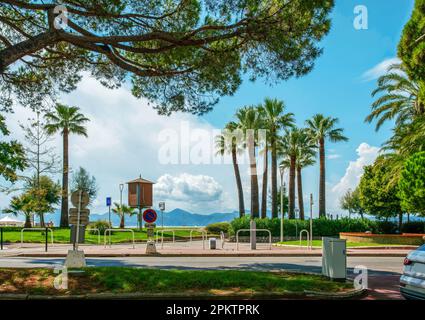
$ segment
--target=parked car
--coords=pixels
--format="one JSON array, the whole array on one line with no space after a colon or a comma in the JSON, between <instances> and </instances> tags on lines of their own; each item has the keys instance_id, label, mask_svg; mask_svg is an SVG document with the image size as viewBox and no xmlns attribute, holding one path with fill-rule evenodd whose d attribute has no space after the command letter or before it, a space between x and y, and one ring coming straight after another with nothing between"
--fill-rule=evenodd
<instances>
[{"instance_id":1,"label":"parked car","mask_svg":"<svg viewBox=\"0 0 425 320\"><path fill-rule=\"evenodd\" d=\"M407 299L412 300L425 300L425 245L423 245L415 250L409 253L404 262L403 274L400 279L400 291L403 296Z\"/></svg>"}]
</instances>

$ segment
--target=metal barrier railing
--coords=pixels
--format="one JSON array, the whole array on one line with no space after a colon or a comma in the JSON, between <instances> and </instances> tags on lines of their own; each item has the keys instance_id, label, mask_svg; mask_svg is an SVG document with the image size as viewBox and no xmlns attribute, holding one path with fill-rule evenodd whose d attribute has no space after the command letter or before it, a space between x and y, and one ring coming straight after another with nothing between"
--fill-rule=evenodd
<instances>
[{"instance_id":1,"label":"metal barrier railing","mask_svg":"<svg viewBox=\"0 0 425 320\"><path fill-rule=\"evenodd\" d=\"M311 249L311 244L309 231L305 229L304 229L300 231L299 236L299 246L302 247L302 237L303 233L306 233L307 237L306 239L307 243L306 245L307 249Z\"/></svg>"},{"instance_id":2,"label":"metal barrier railing","mask_svg":"<svg viewBox=\"0 0 425 320\"><path fill-rule=\"evenodd\" d=\"M166 230L161 230L161 249L163 249L163 243L164 237L163 239L164 232L172 232L173 236L173 243L175 243L175 234L174 230L170 229Z\"/></svg>"},{"instance_id":3,"label":"metal barrier railing","mask_svg":"<svg viewBox=\"0 0 425 320\"><path fill-rule=\"evenodd\" d=\"M220 231L220 237L222 249L224 249L225 237L224 232L222 231Z\"/></svg>"},{"instance_id":4,"label":"metal barrier railing","mask_svg":"<svg viewBox=\"0 0 425 320\"><path fill-rule=\"evenodd\" d=\"M190 242L192 242L192 233L195 232L193 231L198 232L202 234L202 240L203 248L205 251L205 241L209 239L206 238L208 238L207 233L205 230L199 229L190 229Z\"/></svg>"},{"instance_id":5,"label":"metal barrier railing","mask_svg":"<svg viewBox=\"0 0 425 320\"><path fill-rule=\"evenodd\" d=\"M97 231L98 239L98 244L102 243L101 242L101 238L100 231L98 228L87 228L86 231L88 232L93 231Z\"/></svg>"},{"instance_id":6,"label":"metal barrier railing","mask_svg":"<svg viewBox=\"0 0 425 320\"><path fill-rule=\"evenodd\" d=\"M31 231L29 230L36 231L46 231L46 230L50 231L51 235L51 241L52 245L54 244L54 240L53 231L51 228L22 228L21 231L21 247L23 247L23 235L24 231Z\"/></svg>"},{"instance_id":7,"label":"metal barrier railing","mask_svg":"<svg viewBox=\"0 0 425 320\"><path fill-rule=\"evenodd\" d=\"M132 233L132 237L133 249L135 249L135 235L133 230L131 229L115 229L109 228L111 229L106 229L104 233L104 246L106 249L106 235L109 231L109 245L111 248L111 232L130 232Z\"/></svg>"},{"instance_id":8,"label":"metal barrier railing","mask_svg":"<svg viewBox=\"0 0 425 320\"><path fill-rule=\"evenodd\" d=\"M239 229L236 234L237 250L239 250L239 232L249 232L253 231L258 232L267 232L269 235L269 250L273 249L272 248L272 238L270 230L266 229Z\"/></svg>"}]
</instances>

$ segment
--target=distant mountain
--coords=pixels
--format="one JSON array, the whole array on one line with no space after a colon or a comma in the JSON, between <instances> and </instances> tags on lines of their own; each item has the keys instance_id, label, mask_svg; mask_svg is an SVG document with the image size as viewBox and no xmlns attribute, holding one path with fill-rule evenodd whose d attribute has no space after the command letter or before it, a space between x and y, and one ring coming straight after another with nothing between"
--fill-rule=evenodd
<instances>
[{"instance_id":1,"label":"distant mountain","mask_svg":"<svg viewBox=\"0 0 425 320\"><path fill-rule=\"evenodd\" d=\"M239 216L239 212L221 213L204 214L191 213L182 209L177 208L169 212L164 212L163 218L164 220L164 226L205 226L212 223L230 221ZM58 226L60 221L60 212L58 209L55 213L45 215L45 221L52 221L56 227ZM109 220L109 216L108 212L103 214L90 214L90 221ZM137 216L130 217L126 216L125 221L126 226L137 226ZM111 213L111 219L113 226L119 226L120 220L116 214ZM156 222L157 226L162 224L161 211L157 210L158 218Z\"/></svg>"}]
</instances>

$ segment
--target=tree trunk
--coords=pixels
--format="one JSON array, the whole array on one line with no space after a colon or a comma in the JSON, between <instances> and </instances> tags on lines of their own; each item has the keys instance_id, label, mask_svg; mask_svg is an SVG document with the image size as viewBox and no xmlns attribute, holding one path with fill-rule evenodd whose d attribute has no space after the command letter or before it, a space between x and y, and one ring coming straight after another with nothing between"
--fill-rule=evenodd
<instances>
[{"instance_id":1,"label":"tree trunk","mask_svg":"<svg viewBox=\"0 0 425 320\"><path fill-rule=\"evenodd\" d=\"M239 168L237 160L237 155L236 148L232 147L232 159L237 188L239 204L239 217L241 217L245 216L244 198L243 191L243 190Z\"/></svg>"},{"instance_id":2,"label":"tree trunk","mask_svg":"<svg viewBox=\"0 0 425 320\"><path fill-rule=\"evenodd\" d=\"M320 172L319 193L319 217L326 217L326 205L325 200L326 202L325 187L325 144L324 139L320 139L319 143L320 163Z\"/></svg>"},{"instance_id":3,"label":"tree trunk","mask_svg":"<svg viewBox=\"0 0 425 320\"><path fill-rule=\"evenodd\" d=\"M272 147L271 154L271 184L272 206L271 210L272 214L272 218L277 218L278 216L278 209L277 188L277 154L275 136L274 138L275 133L273 131L271 134L271 149Z\"/></svg>"},{"instance_id":4,"label":"tree trunk","mask_svg":"<svg viewBox=\"0 0 425 320\"><path fill-rule=\"evenodd\" d=\"M268 177L268 150L267 146L265 146L264 153L264 168L263 173L262 188L262 192L261 213L261 218L265 219L267 216L267 197Z\"/></svg>"},{"instance_id":5,"label":"tree trunk","mask_svg":"<svg viewBox=\"0 0 425 320\"><path fill-rule=\"evenodd\" d=\"M251 187L251 218L253 219L259 217L259 198L258 179L257 174L256 161L254 139L253 135L248 135L248 148L250 165Z\"/></svg>"},{"instance_id":6,"label":"tree trunk","mask_svg":"<svg viewBox=\"0 0 425 320\"><path fill-rule=\"evenodd\" d=\"M296 161L296 157L291 155L290 158L290 162L289 183L289 207L288 218L290 219L294 219L295 217L295 172L296 168L295 167Z\"/></svg>"},{"instance_id":7,"label":"tree trunk","mask_svg":"<svg viewBox=\"0 0 425 320\"><path fill-rule=\"evenodd\" d=\"M399 213L399 227L398 225L399 229L399 232L401 235L402 231L403 217L403 213Z\"/></svg>"},{"instance_id":8,"label":"tree trunk","mask_svg":"<svg viewBox=\"0 0 425 320\"><path fill-rule=\"evenodd\" d=\"M120 228L123 229L125 228L125 216L123 213L121 216L120 224Z\"/></svg>"},{"instance_id":9,"label":"tree trunk","mask_svg":"<svg viewBox=\"0 0 425 320\"><path fill-rule=\"evenodd\" d=\"M31 218L30 214L26 214L25 217L24 229L25 228L31 228L32 226L31 222Z\"/></svg>"},{"instance_id":10,"label":"tree trunk","mask_svg":"<svg viewBox=\"0 0 425 320\"><path fill-rule=\"evenodd\" d=\"M44 213L39 213L40 222L40 226L43 227L45 227Z\"/></svg>"},{"instance_id":11,"label":"tree trunk","mask_svg":"<svg viewBox=\"0 0 425 320\"><path fill-rule=\"evenodd\" d=\"M62 187L61 210L60 227L68 227L68 180L69 166L68 151L69 153L68 146L68 130L66 127L63 131L63 170Z\"/></svg>"},{"instance_id":12,"label":"tree trunk","mask_svg":"<svg viewBox=\"0 0 425 320\"><path fill-rule=\"evenodd\" d=\"M299 214L299 218L300 220L304 220L305 219L304 210L303 196L302 185L302 179L301 170L302 170L300 166L297 166L297 184L298 196Z\"/></svg>"}]
</instances>

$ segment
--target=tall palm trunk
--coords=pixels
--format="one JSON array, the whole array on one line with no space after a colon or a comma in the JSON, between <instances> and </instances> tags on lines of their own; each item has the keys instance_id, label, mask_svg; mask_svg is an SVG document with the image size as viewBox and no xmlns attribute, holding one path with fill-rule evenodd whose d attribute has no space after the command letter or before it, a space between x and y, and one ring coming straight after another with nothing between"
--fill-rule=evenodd
<instances>
[{"instance_id":1,"label":"tall palm trunk","mask_svg":"<svg viewBox=\"0 0 425 320\"><path fill-rule=\"evenodd\" d=\"M123 229L125 228L125 217L124 213L122 213L120 221L120 228Z\"/></svg>"},{"instance_id":2,"label":"tall palm trunk","mask_svg":"<svg viewBox=\"0 0 425 320\"><path fill-rule=\"evenodd\" d=\"M289 184L289 207L288 218L290 219L294 219L295 217L295 173L296 167L295 169L296 163L296 157L292 155L290 157L290 163Z\"/></svg>"},{"instance_id":3,"label":"tall palm trunk","mask_svg":"<svg viewBox=\"0 0 425 320\"><path fill-rule=\"evenodd\" d=\"M319 217L326 217L326 210L325 179L325 143L323 137L319 142L320 164L320 172L319 193Z\"/></svg>"},{"instance_id":4,"label":"tall palm trunk","mask_svg":"<svg viewBox=\"0 0 425 320\"><path fill-rule=\"evenodd\" d=\"M25 228L30 228L32 227L31 220L31 216L30 214L26 214L25 217L24 229Z\"/></svg>"},{"instance_id":5,"label":"tall palm trunk","mask_svg":"<svg viewBox=\"0 0 425 320\"><path fill-rule=\"evenodd\" d=\"M237 160L237 155L236 148L232 146L232 160L236 182L238 194L239 206L239 216L242 217L245 215L244 199L243 190L239 168Z\"/></svg>"},{"instance_id":6,"label":"tall palm trunk","mask_svg":"<svg viewBox=\"0 0 425 320\"><path fill-rule=\"evenodd\" d=\"M66 127L63 131L63 166L62 189L61 210L60 227L68 227L68 175L69 171L68 140L68 130Z\"/></svg>"},{"instance_id":7,"label":"tall palm trunk","mask_svg":"<svg viewBox=\"0 0 425 320\"><path fill-rule=\"evenodd\" d=\"M301 173L302 169L300 166L297 166L297 182L298 198L299 214L300 221L305 219L304 212L303 194L302 187L302 177Z\"/></svg>"},{"instance_id":8,"label":"tall palm trunk","mask_svg":"<svg viewBox=\"0 0 425 320\"><path fill-rule=\"evenodd\" d=\"M271 149L272 147L271 154L271 183L272 205L272 209L271 207L272 214L272 218L277 218L278 216L278 209L277 188L277 154L276 141L274 136L275 132L272 132L271 141Z\"/></svg>"},{"instance_id":9,"label":"tall palm trunk","mask_svg":"<svg viewBox=\"0 0 425 320\"><path fill-rule=\"evenodd\" d=\"M248 149L250 165L251 185L251 218L259 218L259 195L258 180L256 164L256 157L255 152L254 137L250 134L248 137Z\"/></svg>"},{"instance_id":10,"label":"tall palm trunk","mask_svg":"<svg viewBox=\"0 0 425 320\"><path fill-rule=\"evenodd\" d=\"M268 170L268 149L266 144L264 151L264 166L262 184L262 192L261 213L261 218L265 219L267 216L267 198Z\"/></svg>"}]
</instances>

